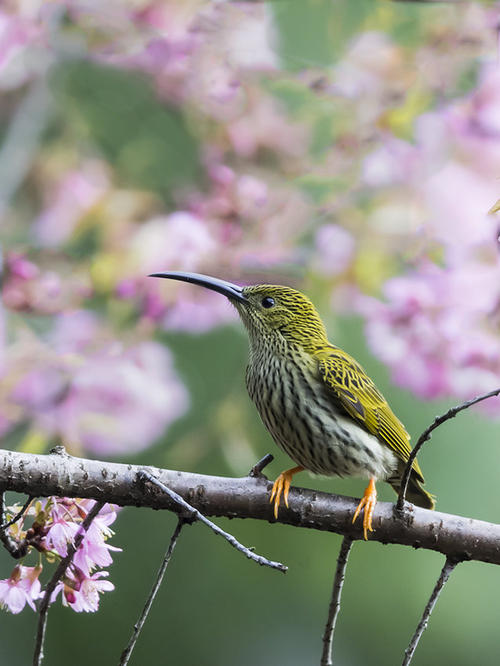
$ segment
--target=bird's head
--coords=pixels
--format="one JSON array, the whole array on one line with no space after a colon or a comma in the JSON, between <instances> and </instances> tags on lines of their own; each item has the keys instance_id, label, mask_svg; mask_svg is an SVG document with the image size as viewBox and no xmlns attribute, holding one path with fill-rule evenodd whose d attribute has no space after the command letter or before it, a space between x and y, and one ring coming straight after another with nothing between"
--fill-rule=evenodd
<instances>
[{"instance_id":1,"label":"bird's head","mask_svg":"<svg viewBox=\"0 0 500 666\"><path fill-rule=\"evenodd\" d=\"M292 343L302 347L307 350L311 350L320 343L326 342L326 330L316 310L310 300L297 290L284 286L262 284L242 287L228 282L200 274L183 272L154 273L152 276L183 281L199 285L225 295L236 308L249 334L252 345L267 340Z\"/></svg>"}]
</instances>

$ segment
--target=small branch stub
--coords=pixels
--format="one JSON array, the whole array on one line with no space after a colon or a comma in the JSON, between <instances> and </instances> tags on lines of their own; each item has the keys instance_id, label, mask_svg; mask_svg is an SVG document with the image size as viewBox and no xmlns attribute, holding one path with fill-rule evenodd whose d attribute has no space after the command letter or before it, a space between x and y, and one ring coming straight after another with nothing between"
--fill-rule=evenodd
<instances>
[{"instance_id":1,"label":"small branch stub","mask_svg":"<svg viewBox=\"0 0 500 666\"><path fill-rule=\"evenodd\" d=\"M265 478L263 474L264 468L268 465L274 460L274 456L268 453L255 464L251 469L248 476L255 478Z\"/></svg>"}]
</instances>

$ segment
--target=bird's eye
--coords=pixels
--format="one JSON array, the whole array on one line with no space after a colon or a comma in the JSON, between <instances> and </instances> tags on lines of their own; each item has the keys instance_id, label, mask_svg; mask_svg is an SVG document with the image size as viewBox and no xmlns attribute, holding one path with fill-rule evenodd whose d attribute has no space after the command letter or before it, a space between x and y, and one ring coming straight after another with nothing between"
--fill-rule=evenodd
<instances>
[{"instance_id":1,"label":"bird's eye","mask_svg":"<svg viewBox=\"0 0 500 666\"><path fill-rule=\"evenodd\" d=\"M268 309L274 306L275 304L275 302L273 298L271 297L264 297L261 302L262 306L267 309Z\"/></svg>"}]
</instances>

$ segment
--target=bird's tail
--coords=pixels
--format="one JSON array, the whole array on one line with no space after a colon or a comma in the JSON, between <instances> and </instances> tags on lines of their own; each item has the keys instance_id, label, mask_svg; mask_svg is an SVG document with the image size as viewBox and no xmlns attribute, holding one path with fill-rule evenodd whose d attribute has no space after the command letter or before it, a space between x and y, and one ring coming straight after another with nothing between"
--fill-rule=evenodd
<instances>
[{"instance_id":1,"label":"bird's tail","mask_svg":"<svg viewBox=\"0 0 500 666\"><path fill-rule=\"evenodd\" d=\"M406 498L408 501L420 507L433 510L435 507L435 498L423 488L420 482L412 471L407 488ZM399 494L400 488L400 478L399 483L391 480L391 485L395 491L395 492Z\"/></svg>"}]
</instances>

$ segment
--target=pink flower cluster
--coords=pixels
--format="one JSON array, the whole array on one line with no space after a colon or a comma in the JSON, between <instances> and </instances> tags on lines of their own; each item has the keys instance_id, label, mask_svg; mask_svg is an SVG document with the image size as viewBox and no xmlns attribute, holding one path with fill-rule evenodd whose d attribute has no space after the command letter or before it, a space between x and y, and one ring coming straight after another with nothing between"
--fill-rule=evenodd
<instances>
[{"instance_id":1,"label":"pink flower cluster","mask_svg":"<svg viewBox=\"0 0 500 666\"><path fill-rule=\"evenodd\" d=\"M0 320L0 433L12 431L17 423L30 422L25 448L41 450L49 440L62 438L68 447L103 454L124 454L150 446L188 407L188 398L167 348L149 340L154 328L200 332L233 319L236 313L218 294L146 277L149 273L170 269L202 272L241 282L276 282L311 285L313 299L332 293L332 303L363 314L371 349L389 366L395 381L423 398L471 395L494 387L500 368L498 223L486 213L498 198L500 77L496 61L498 9L472 4L450 14L437 8L430 23L419 28L419 44L403 48L377 14L370 23L370 30L356 33L331 68L304 62L302 72L286 70L280 66L280 22L274 20L272 6L264 3L167 3L151 0L105 6L95 0L49 3L33 0L14 11L0 10L0 86L21 100L24 86L43 78L51 62L58 62L58 42L94 62L144 75L153 85L159 103L183 117L198 146L205 179L172 190L168 205L153 192L121 184L118 170L83 131L73 143L64 132L43 140L32 161L29 181L20 185L22 195L3 216L7 247L2 294L6 311L11 312L8 341ZM14 102L4 113L16 120Z\"/></svg>"},{"instance_id":2,"label":"pink flower cluster","mask_svg":"<svg viewBox=\"0 0 500 666\"><path fill-rule=\"evenodd\" d=\"M452 270L428 264L412 274L391 279L384 286L384 302L362 296L358 301L360 309L366 318L366 331L368 340L375 353L391 368L394 381L401 386L408 388L422 398L437 398L455 394L467 399L497 387L500 371L500 347L496 331L499 315L499 299L490 286L500 281L500 266L469 265Z\"/></svg>"},{"instance_id":3,"label":"pink flower cluster","mask_svg":"<svg viewBox=\"0 0 500 666\"><path fill-rule=\"evenodd\" d=\"M212 158L208 167L209 185L208 192L191 191L186 198L186 207L169 215L154 217L143 222L121 247L121 277L115 288L115 295L133 305L144 319L156 322L168 329L181 329L199 332L235 319L235 312L225 301L216 295L184 287L180 293L178 286L150 279L147 274L165 269L204 272L210 274L226 274L236 281L241 273L257 273L265 267L267 271L284 263L303 262L295 240L303 231L303 224L311 207L297 191L280 182L271 190L262 179L249 173L239 175L233 169Z\"/></svg>"},{"instance_id":4,"label":"pink flower cluster","mask_svg":"<svg viewBox=\"0 0 500 666\"><path fill-rule=\"evenodd\" d=\"M500 68L487 63L481 69L478 87L468 95L434 112L421 115L416 128L417 146L406 149L412 156L412 168L405 179L407 194L415 204L415 227L421 248L405 275L391 278L383 287L383 302L361 296L357 306L366 319L367 336L373 350L391 369L394 380L423 398L457 396L466 399L498 387L500 372L500 337L498 331L500 316L500 247L498 241L499 221L487 213L499 196L498 177L500 170L500 134L494 120L500 116ZM397 153L392 152L392 167L387 167L387 152L379 173L392 173L390 186L401 183L396 169L400 162ZM492 413L499 413L495 401L483 404ZM371 155L368 172L374 169ZM429 261L432 254L439 259L435 262Z\"/></svg>"},{"instance_id":5,"label":"pink flower cluster","mask_svg":"<svg viewBox=\"0 0 500 666\"><path fill-rule=\"evenodd\" d=\"M94 313L85 310L60 314L45 340L30 336L20 344L8 348L2 371L4 388L0 395L0 410L5 416L1 426L5 432L20 420L30 420L33 433L45 440L63 441L67 447L74 451L86 450L110 455L142 450L162 435L168 425L183 414L188 404L187 392L175 373L171 356L166 347L151 341L138 342L127 348L115 341Z\"/></svg>"},{"instance_id":6,"label":"pink flower cluster","mask_svg":"<svg viewBox=\"0 0 500 666\"><path fill-rule=\"evenodd\" d=\"M19 543L25 541L29 546L28 555L33 549L39 553L39 564L35 567L17 565L8 579L0 580L0 606L13 613L20 613L27 604L36 611L35 602L43 596L39 577L43 569L43 560L50 562L64 558L68 552L68 545L72 543L80 528L82 522L94 504L94 500L75 499L51 497L33 502L23 520L25 524L27 516L33 516L33 521L30 527L16 523L9 528L11 537ZM114 589L114 585L108 580L101 580L109 575L107 571L97 570L109 566L112 562L111 552L122 550L106 542L113 533L109 526L116 520L116 507L106 504L91 524L63 577L58 583L49 603L54 603L59 593L62 593L62 603L77 612L96 612L99 606L99 594ZM13 516L20 507L10 507L9 511Z\"/></svg>"},{"instance_id":7,"label":"pink flower cluster","mask_svg":"<svg viewBox=\"0 0 500 666\"><path fill-rule=\"evenodd\" d=\"M8 579L0 580L0 606L14 614L20 613L24 608L27 603L36 612L35 601L42 597L41 586L38 578L42 570L42 566L34 567L30 567L21 565L17 565Z\"/></svg>"},{"instance_id":8,"label":"pink flower cluster","mask_svg":"<svg viewBox=\"0 0 500 666\"><path fill-rule=\"evenodd\" d=\"M50 269L44 270L28 259L24 253L12 251L7 251L5 255L3 283L1 291L1 297L6 308L22 312L35 312L39 314L55 314L88 296L89 292L88 286L82 280L73 278L64 283L57 272Z\"/></svg>"}]
</instances>

